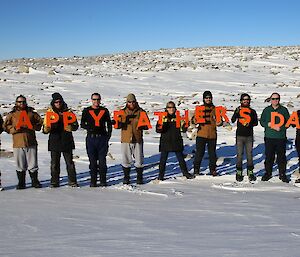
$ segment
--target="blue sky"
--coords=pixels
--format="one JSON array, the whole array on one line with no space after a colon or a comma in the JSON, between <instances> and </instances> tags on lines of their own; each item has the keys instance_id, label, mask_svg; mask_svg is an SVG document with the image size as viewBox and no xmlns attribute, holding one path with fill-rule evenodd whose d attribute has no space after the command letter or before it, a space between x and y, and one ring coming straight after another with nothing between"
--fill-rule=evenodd
<instances>
[{"instance_id":1,"label":"blue sky","mask_svg":"<svg viewBox=\"0 0 300 257\"><path fill-rule=\"evenodd\" d=\"M238 46L285 45L300 45L300 14L300 1L294 0L277 1L251 0L210 0L204 1L194 0L81 0L10 0L0 2L0 60L7 59L25 57L71 56L76 55L84 56L152 49L184 47L219 46L230 45Z\"/></svg>"}]
</instances>

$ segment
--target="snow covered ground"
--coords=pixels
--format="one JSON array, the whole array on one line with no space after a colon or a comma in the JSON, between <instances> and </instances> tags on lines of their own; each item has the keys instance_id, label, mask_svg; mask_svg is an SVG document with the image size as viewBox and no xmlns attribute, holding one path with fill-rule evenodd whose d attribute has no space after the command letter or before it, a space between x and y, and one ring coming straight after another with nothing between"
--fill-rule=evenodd
<instances>
[{"instance_id":1,"label":"snow covered ground","mask_svg":"<svg viewBox=\"0 0 300 257\"><path fill-rule=\"evenodd\" d=\"M158 149L159 136L153 129L145 134L145 185L135 186L135 172L132 172L132 186L123 186L120 150L120 132L114 129L110 147L108 188L90 188L87 156L85 150L85 132L80 129L74 133L76 148L74 153L80 188L70 188L63 186L57 189L49 189L50 172L49 167L50 157L47 151L47 136L38 131L40 178L44 187L39 189L14 190L17 182L14 163L9 153L12 149L11 136L3 132L1 136L2 146L0 166L4 191L0 192L0 256L187 256L258 256L299 257L300 229L299 215L300 189L294 185L298 163L294 145L295 128L288 129L288 172L293 180L288 184L281 183L277 176L266 182L258 181L252 184L246 180L241 183L235 183L235 124L232 131L218 127L218 172L223 176L215 177L204 175L192 180L182 178L176 157L170 155L167 167L167 180L158 184L153 180L157 177L159 156ZM102 102L111 112L123 106L127 93L135 93L140 104L150 115L153 126L158 119L153 115L154 111L162 111L167 101L172 100L176 102L179 110L193 110L197 104L202 102L202 93L206 90L212 90L215 104L226 106L230 117L239 103L240 94L247 91L252 97L252 105L260 115L264 107L269 104L263 101L273 92L281 93L281 101L291 112L300 107L300 47L211 47L213 48L166 49L106 56L38 59L20 59L0 62L0 111L3 116L12 108L16 95L25 94L30 105L43 114L49 104L52 92L60 92L69 106L73 108L79 119L82 109L90 104L89 99L92 92L101 92ZM264 172L264 160L263 129L259 125L255 130L254 156L255 172L260 177ZM188 168L192 171L193 153L195 142L184 137ZM207 173L208 157L206 155L202 165L202 175ZM66 184L65 166L62 161L62 185ZM274 175L279 173L274 168Z\"/></svg>"}]
</instances>

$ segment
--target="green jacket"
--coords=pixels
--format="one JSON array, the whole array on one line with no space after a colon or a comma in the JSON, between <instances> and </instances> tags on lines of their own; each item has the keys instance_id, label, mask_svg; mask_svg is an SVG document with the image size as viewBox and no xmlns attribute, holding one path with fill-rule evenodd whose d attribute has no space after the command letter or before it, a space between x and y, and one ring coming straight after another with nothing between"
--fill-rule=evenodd
<instances>
[{"instance_id":1,"label":"green jacket","mask_svg":"<svg viewBox=\"0 0 300 257\"><path fill-rule=\"evenodd\" d=\"M270 105L263 110L260 120L260 124L265 128L265 137L268 138L274 138L281 139L286 138L286 129L285 125L288 120L290 116L290 115L287 108L281 105L276 109L275 109ZM271 120L271 114L272 112L276 112L283 115L284 117L284 125L282 126L281 127L279 131L277 131L269 127L268 124ZM279 119L277 116L274 122L279 123Z\"/></svg>"}]
</instances>

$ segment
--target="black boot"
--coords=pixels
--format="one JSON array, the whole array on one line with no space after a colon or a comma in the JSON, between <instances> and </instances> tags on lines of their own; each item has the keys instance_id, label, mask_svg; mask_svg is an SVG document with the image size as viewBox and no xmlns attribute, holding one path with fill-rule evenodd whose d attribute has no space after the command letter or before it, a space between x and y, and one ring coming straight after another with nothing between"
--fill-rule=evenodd
<instances>
[{"instance_id":1,"label":"black boot","mask_svg":"<svg viewBox=\"0 0 300 257\"><path fill-rule=\"evenodd\" d=\"M286 175L286 163L281 163L283 164L278 165L279 173L279 178L282 182L289 183L289 179L288 178Z\"/></svg>"},{"instance_id":2,"label":"black boot","mask_svg":"<svg viewBox=\"0 0 300 257\"><path fill-rule=\"evenodd\" d=\"M195 167L194 165L194 176L199 176L200 174L200 168L199 167Z\"/></svg>"},{"instance_id":3,"label":"black boot","mask_svg":"<svg viewBox=\"0 0 300 257\"><path fill-rule=\"evenodd\" d=\"M262 180L263 181L267 181L271 179L272 177L272 173L268 172L266 172L262 177L261 181Z\"/></svg>"},{"instance_id":4,"label":"black boot","mask_svg":"<svg viewBox=\"0 0 300 257\"><path fill-rule=\"evenodd\" d=\"M193 179L195 176L194 175L189 173L185 168L183 171L182 169L182 172L183 176L184 176L188 179Z\"/></svg>"},{"instance_id":5,"label":"black boot","mask_svg":"<svg viewBox=\"0 0 300 257\"><path fill-rule=\"evenodd\" d=\"M19 190L21 189L25 189L26 187L25 180L26 176L26 172L24 171L16 171L18 179L18 182L19 180L17 187L15 188Z\"/></svg>"},{"instance_id":6,"label":"black boot","mask_svg":"<svg viewBox=\"0 0 300 257\"><path fill-rule=\"evenodd\" d=\"M215 168L210 168L210 174L213 176L218 176L218 174Z\"/></svg>"},{"instance_id":7,"label":"black boot","mask_svg":"<svg viewBox=\"0 0 300 257\"><path fill-rule=\"evenodd\" d=\"M285 171L280 171L279 174L279 178L282 182L289 183L289 181L290 181L286 175Z\"/></svg>"},{"instance_id":8,"label":"black boot","mask_svg":"<svg viewBox=\"0 0 300 257\"><path fill-rule=\"evenodd\" d=\"M165 171L165 167L164 167L161 165L159 165L159 171L158 180L162 180L160 181L164 180Z\"/></svg>"},{"instance_id":9,"label":"black boot","mask_svg":"<svg viewBox=\"0 0 300 257\"><path fill-rule=\"evenodd\" d=\"M243 175L243 171L241 169L237 169L236 174L236 181L240 182L243 181L244 176Z\"/></svg>"},{"instance_id":10,"label":"black boot","mask_svg":"<svg viewBox=\"0 0 300 257\"><path fill-rule=\"evenodd\" d=\"M249 181L256 181L257 178L256 177L253 172L253 169L248 169L247 172L248 177Z\"/></svg>"},{"instance_id":11,"label":"black boot","mask_svg":"<svg viewBox=\"0 0 300 257\"><path fill-rule=\"evenodd\" d=\"M106 171L100 171L100 187L106 187L107 185Z\"/></svg>"},{"instance_id":12,"label":"black boot","mask_svg":"<svg viewBox=\"0 0 300 257\"><path fill-rule=\"evenodd\" d=\"M129 167L124 167L122 166L124 174L123 184L129 185L130 183L130 172L131 168Z\"/></svg>"},{"instance_id":13,"label":"black boot","mask_svg":"<svg viewBox=\"0 0 300 257\"><path fill-rule=\"evenodd\" d=\"M37 188L41 188L42 186L39 181L38 178L38 172L36 171L34 172L29 172L31 179L32 183L32 187Z\"/></svg>"},{"instance_id":14,"label":"black boot","mask_svg":"<svg viewBox=\"0 0 300 257\"><path fill-rule=\"evenodd\" d=\"M137 178L136 183L139 184L143 184L143 167L139 167L141 168L136 168L137 176Z\"/></svg>"},{"instance_id":15,"label":"black boot","mask_svg":"<svg viewBox=\"0 0 300 257\"><path fill-rule=\"evenodd\" d=\"M97 174L95 172L91 172L90 170L91 179L90 180L90 187L97 187Z\"/></svg>"}]
</instances>

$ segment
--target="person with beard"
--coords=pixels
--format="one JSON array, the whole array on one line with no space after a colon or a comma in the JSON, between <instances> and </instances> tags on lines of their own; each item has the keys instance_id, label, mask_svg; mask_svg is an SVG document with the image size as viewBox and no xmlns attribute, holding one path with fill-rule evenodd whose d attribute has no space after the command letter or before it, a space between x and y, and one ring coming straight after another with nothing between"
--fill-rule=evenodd
<instances>
[{"instance_id":1,"label":"person with beard","mask_svg":"<svg viewBox=\"0 0 300 257\"><path fill-rule=\"evenodd\" d=\"M68 185L72 187L78 187L76 175L75 165L73 159L73 149L75 149L75 145L73 137L72 132L77 130L79 126L77 120L70 124L64 127L63 117L64 113L74 115L72 111L68 107L60 93L56 92L52 94L51 106L48 108L47 113L56 113L59 118L57 122L49 124L47 124L47 117L45 116L43 129L43 133L48 134L49 132L48 146L48 150L51 154L51 180L50 187L56 188L60 186L60 161L61 155L62 153L65 161L68 177ZM54 115L49 117L54 120Z\"/></svg>"},{"instance_id":2,"label":"person with beard","mask_svg":"<svg viewBox=\"0 0 300 257\"><path fill-rule=\"evenodd\" d=\"M300 128L297 128L296 131L296 137L295 142L296 148L298 155L298 159L299 173L300 171ZM300 120L300 110L297 111L299 122ZM300 178L299 178L294 182L296 183L300 183Z\"/></svg>"},{"instance_id":3,"label":"person with beard","mask_svg":"<svg viewBox=\"0 0 300 257\"><path fill-rule=\"evenodd\" d=\"M253 172L254 167L253 162L253 155L252 151L254 138L253 137L253 127L258 125L258 120L256 111L250 107L250 103L251 99L249 94L243 93L240 98L241 106L237 107L231 119L232 124L237 120L236 141L237 156L236 173L236 180L240 182L243 180L243 170L242 165L244 149L245 149L247 158L247 174L250 181L255 181L256 178ZM250 117L249 121L245 119L243 114L244 112Z\"/></svg>"},{"instance_id":4,"label":"person with beard","mask_svg":"<svg viewBox=\"0 0 300 257\"><path fill-rule=\"evenodd\" d=\"M126 106L121 110L125 113L121 116L121 120L118 124L118 128L121 129L121 143L122 161L122 165L124 176L123 184L130 184L130 175L131 165L134 158L135 164L137 175L136 184L143 184L143 164L144 160L143 145L143 130L147 130L149 128L146 126L138 126L140 116L142 112L146 113L139 105L134 94L130 93L126 99ZM146 115L148 119L149 120L148 116Z\"/></svg>"},{"instance_id":5,"label":"person with beard","mask_svg":"<svg viewBox=\"0 0 300 257\"><path fill-rule=\"evenodd\" d=\"M106 157L109 149L108 143L112 133L112 123L108 109L100 106L101 99L101 95L98 93L93 93L91 96L92 106L85 108L82 113L81 123L81 127L87 130L86 144L86 148L89 159L90 165L90 172L91 178L90 187L97 187L97 175L99 172L100 178L100 186L107 186L107 179L106 181L107 170ZM100 114L101 116L100 120L97 123L94 117L98 117Z\"/></svg>"},{"instance_id":6,"label":"person with beard","mask_svg":"<svg viewBox=\"0 0 300 257\"><path fill-rule=\"evenodd\" d=\"M4 123L3 128L7 133L12 134L13 140L13 149L14 155L16 162L16 170L18 181L17 189L26 189L26 172L28 169L31 179L32 183L32 187L40 189L41 185L38 179L38 173L37 142L36 138L35 131L40 131L43 121L39 114L31 107L28 106L26 99L23 95L20 95L16 98L15 105L12 110L7 116ZM26 120L28 122L21 122Z\"/></svg>"},{"instance_id":7,"label":"person with beard","mask_svg":"<svg viewBox=\"0 0 300 257\"><path fill-rule=\"evenodd\" d=\"M213 97L211 91L205 91L203 94L203 100L204 104L200 106L204 106L204 115L205 123L201 123L197 124L198 128L196 140L196 150L194 162L194 175L197 176L200 174L200 167L203 157L205 153L205 148L207 144L208 149L209 161L209 168L211 176L217 176L218 174L216 170L216 163L217 159L216 150L217 135L217 131L216 127L221 125L222 121L218 123L216 121L215 107L212 101ZM192 122L197 123L193 117Z\"/></svg>"},{"instance_id":8,"label":"person with beard","mask_svg":"<svg viewBox=\"0 0 300 257\"><path fill-rule=\"evenodd\" d=\"M273 93L270 97L271 105L266 107L261 114L260 123L262 127L264 127L265 154L265 173L262 177L262 181L269 181L272 177L272 172L273 166L275 159L275 155L277 155L277 159L276 157L279 173L279 179L286 183L289 183L289 179L286 175L286 166L287 162L286 157L286 144L287 140L286 133L286 129L285 125L280 127L279 125L272 126L271 121L271 116L272 112L280 114L284 117L284 125L287 122L290 116L288 109L280 104L280 95L277 93ZM278 125L278 116L275 121Z\"/></svg>"},{"instance_id":9,"label":"person with beard","mask_svg":"<svg viewBox=\"0 0 300 257\"><path fill-rule=\"evenodd\" d=\"M185 123L181 124L181 127L176 127L176 107L174 101L169 101L166 106L166 110L167 114L163 119L163 124L158 124L157 122L156 128L156 132L161 134L159 147L159 151L161 152L159 167L159 173L158 180L164 180L165 171L166 167L166 163L168 156L170 152L175 152L177 158L183 175L188 179L192 179L193 175L190 174L187 169L186 163L184 159L183 152L184 147L183 144L183 140L181 134L181 129L185 130Z\"/></svg>"}]
</instances>

